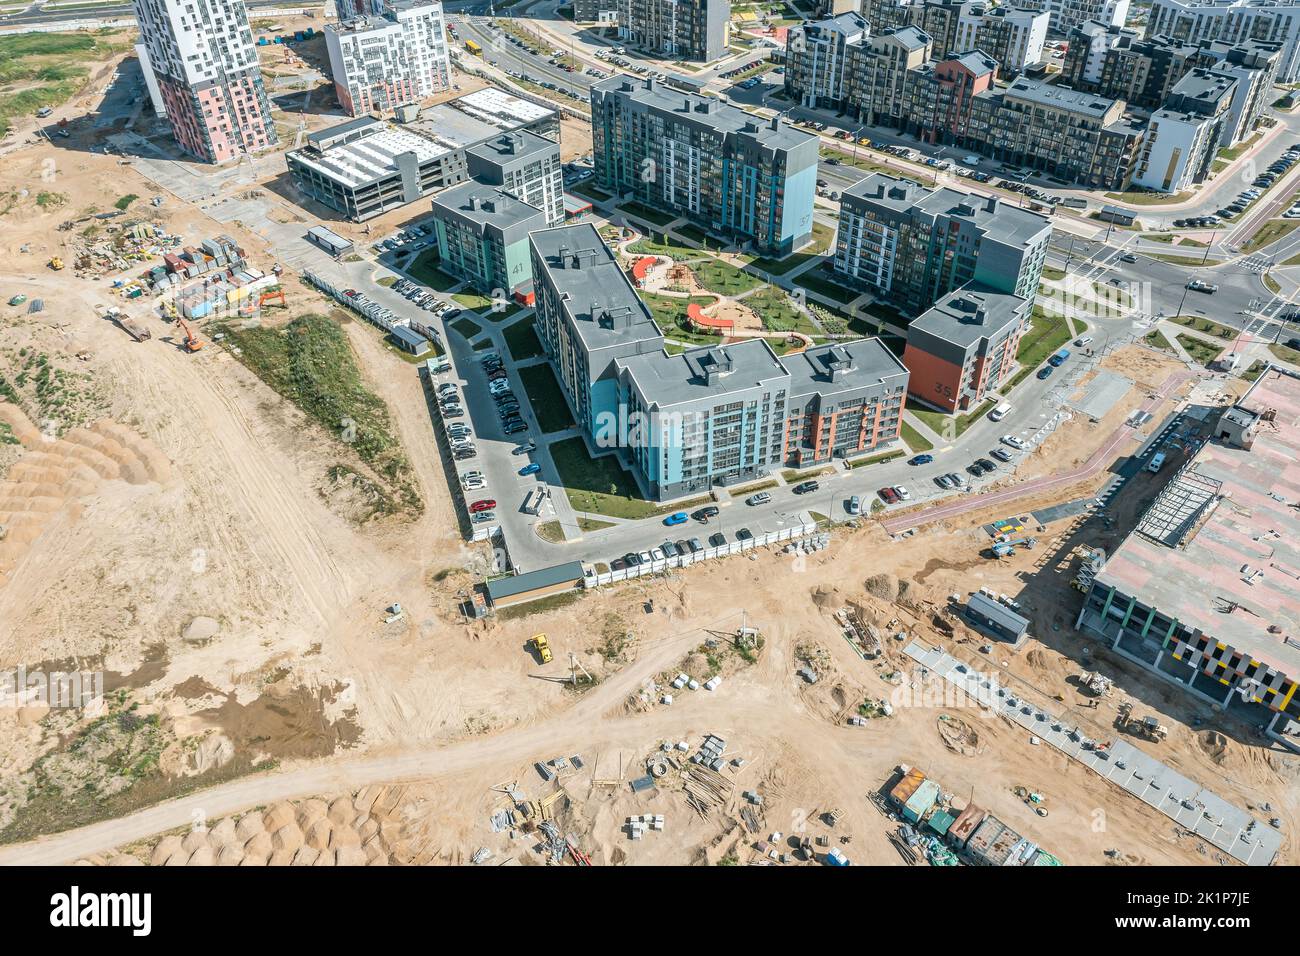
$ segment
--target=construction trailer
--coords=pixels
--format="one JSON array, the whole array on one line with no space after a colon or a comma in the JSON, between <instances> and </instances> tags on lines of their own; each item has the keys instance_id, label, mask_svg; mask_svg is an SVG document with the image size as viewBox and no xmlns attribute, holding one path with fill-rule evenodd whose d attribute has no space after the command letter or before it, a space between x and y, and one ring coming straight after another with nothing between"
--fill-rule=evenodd
<instances>
[{"instance_id":1,"label":"construction trailer","mask_svg":"<svg viewBox=\"0 0 1300 956\"><path fill-rule=\"evenodd\" d=\"M1028 636L1029 621L994 597L982 591L971 594L964 611L964 617L971 626L982 633L1001 641L1009 643L1015 648L1019 648Z\"/></svg>"}]
</instances>

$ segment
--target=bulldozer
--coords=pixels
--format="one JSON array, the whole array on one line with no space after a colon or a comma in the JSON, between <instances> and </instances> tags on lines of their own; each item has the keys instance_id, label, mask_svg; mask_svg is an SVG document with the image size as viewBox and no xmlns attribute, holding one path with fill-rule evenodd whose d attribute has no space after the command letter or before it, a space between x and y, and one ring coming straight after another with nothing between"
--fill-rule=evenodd
<instances>
[{"instance_id":1,"label":"bulldozer","mask_svg":"<svg viewBox=\"0 0 1300 956\"><path fill-rule=\"evenodd\" d=\"M537 654L542 664L550 663L552 659L552 653L549 647L549 642L545 633L540 633L535 635L530 639L529 644Z\"/></svg>"},{"instance_id":2,"label":"bulldozer","mask_svg":"<svg viewBox=\"0 0 1300 956\"><path fill-rule=\"evenodd\" d=\"M1116 721L1117 728L1128 732L1147 740L1158 742L1165 740L1168 733L1168 728L1161 724L1155 716L1149 715L1139 718L1133 717L1131 703L1125 702L1120 704Z\"/></svg>"},{"instance_id":3,"label":"bulldozer","mask_svg":"<svg viewBox=\"0 0 1300 956\"><path fill-rule=\"evenodd\" d=\"M64 263L61 257L55 256L49 260L48 264L49 268L55 271L59 271L64 269Z\"/></svg>"}]
</instances>

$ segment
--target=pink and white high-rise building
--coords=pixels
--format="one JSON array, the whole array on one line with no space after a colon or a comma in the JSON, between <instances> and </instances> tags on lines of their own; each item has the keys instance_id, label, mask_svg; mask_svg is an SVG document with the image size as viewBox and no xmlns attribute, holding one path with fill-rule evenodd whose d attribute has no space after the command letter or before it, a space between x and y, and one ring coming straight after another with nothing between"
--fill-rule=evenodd
<instances>
[{"instance_id":1,"label":"pink and white high-rise building","mask_svg":"<svg viewBox=\"0 0 1300 956\"><path fill-rule=\"evenodd\" d=\"M219 163L272 147L278 142L243 0L132 0L141 36L156 83L176 139L185 150L202 159Z\"/></svg>"},{"instance_id":2,"label":"pink and white high-rise building","mask_svg":"<svg viewBox=\"0 0 1300 956\"><path fill-rule=\"evenodd\" d=\"M331 71L340 104L349 115L356 116L371 112L389 112L402 105L415 103L449 88L451 79L442 5L434 0L375 0L372 7L377 12L353 17L325 28Z\"/></svg>"}]
</instances>

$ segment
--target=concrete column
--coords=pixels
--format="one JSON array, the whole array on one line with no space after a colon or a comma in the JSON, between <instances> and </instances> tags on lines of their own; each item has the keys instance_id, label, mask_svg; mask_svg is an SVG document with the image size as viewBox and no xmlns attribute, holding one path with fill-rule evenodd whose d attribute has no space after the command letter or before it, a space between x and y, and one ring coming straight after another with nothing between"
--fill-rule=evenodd
<instances>
[{"instance_id":1,"label":"concrete column","mask_svg":"<svg viewBox=\"0 0 1300 956\"><path fill-rule=\"evenodd\" d=\"M1235 686L1230 685L1227 693L1222 701L1222 705L1226 711L1229 702L1235 691Z\"/></svg>"}]
</instances>

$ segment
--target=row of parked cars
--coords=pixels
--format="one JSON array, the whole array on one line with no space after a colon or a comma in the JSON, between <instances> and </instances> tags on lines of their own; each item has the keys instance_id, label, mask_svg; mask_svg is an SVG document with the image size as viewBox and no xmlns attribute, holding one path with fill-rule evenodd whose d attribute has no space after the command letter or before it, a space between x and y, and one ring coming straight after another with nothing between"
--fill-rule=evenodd
<instances>
[{"instance_id":1,"label":"row of parked cars","mask_svg":"<svg viewBox=\"0 0 1300 956\"><path fill-rule=\"evenodd\" d=\"M507 436L527 431L528 427L521 416L521 404L512 389L503 361L497 353L489 352L479 360L488 379L488 389L494 401L503 430Z\"/></svg>"},{"instance_id":2,"label":"row of parked cars","mask_svg":"<svg viewBox=\"0 0 1300 956\"><path fill-rule=\"evenodd\" d=\"M444 319L450 320L457 317L461 310L450 307L446 301L439 298L423 286L406 278L400 278L393 285L393 290L420 307L435 315L443 314Z\"/></svg>"},{"instance_id":3,"label":"row of parked cars","mask_svg":"<svg viewBox=\"0 0 1300 956\"><path fill-rule=\"evenodd\" d=\"M378 254L385 252L393 252L406 248L421 248L430 244L433 233L433 228L426 224L418 224L372 244L372 251Z\"/></svg>"},{"instance_id":4,"label":"row of parked cars","mask_svg":"<svg viewBox=\"0 0 1300 956\"><path fill-rule=\"evenodd\" d=\"M638 552L629 552L622 557L614 559L610 564L611 570L622 570L667 559L696 553L705 549L705 545L696 537L674 541L666 540L658 547ZM708 539L708 547L721 547L728 543L726 533L719 531L710 535ZM746 528L740 528L736 533L736 540L742 542L753 538L752 532Z\"/></svg>"}]
</instances>

